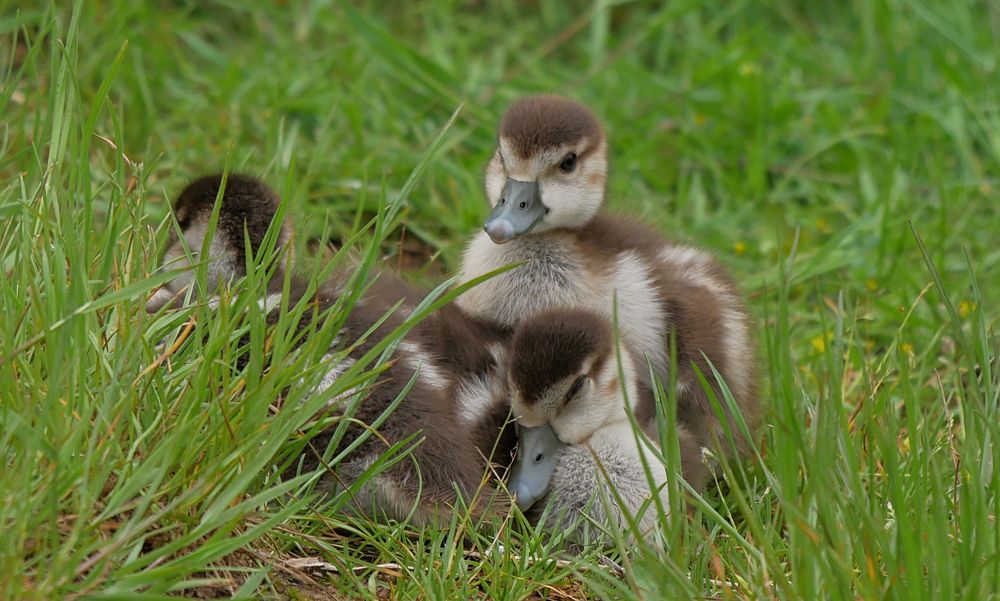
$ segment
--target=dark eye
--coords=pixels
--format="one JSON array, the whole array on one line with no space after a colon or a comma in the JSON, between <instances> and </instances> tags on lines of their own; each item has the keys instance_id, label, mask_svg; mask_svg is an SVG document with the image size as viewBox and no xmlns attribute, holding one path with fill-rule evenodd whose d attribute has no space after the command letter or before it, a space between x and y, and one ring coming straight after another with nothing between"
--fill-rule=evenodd
<instances>
[{"instance_id":1,"label":"dark eye","mask_svg":"<svg viewBox=\"0 0 1000 601\"><path fill-rule=\"evenodd\" d=\"M576 153L569 153L562 161L559 166L560 170L565 173L569 173L574 171L577 163L577 157Z\"/></svg>"},{"instance_id":2,"label":"dark eye","mask_svg":"<svg viewBox=\"0 0 1000 601\"><path fill-rule=\"evenodd\" d=\"M579 376L573 383L565 396L567 402L574 397L578 393L582 387L586 379L586 376Z\"/></svg>"},{"instance_id":3,"label":"dark eye","mask_svg":"<svg viewBox=\"0 0 1000 601\"><path fill-rule=\"evenodd\" d=\"M536 455L534 459L534 463L537 464L541 463L543 459L543 455L544 454L540 453Z\"/></svg>"}]
</instances>

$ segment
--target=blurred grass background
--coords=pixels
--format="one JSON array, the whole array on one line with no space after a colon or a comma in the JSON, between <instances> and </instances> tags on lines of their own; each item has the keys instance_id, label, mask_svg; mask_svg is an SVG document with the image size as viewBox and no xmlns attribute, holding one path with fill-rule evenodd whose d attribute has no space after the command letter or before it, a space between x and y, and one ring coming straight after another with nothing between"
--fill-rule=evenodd
<instances>
[{"instance_id":1,"label":"blurred grass background","mask_svg":"<svg viewBox=\"0 0 1000 601\"><path fill-rule=\"evenodd\" d=\"M101 548L109 529L66 526L89 502L129 502L116 477L143 456L143 426L173 419L170 407L143 405L146 395L179 391L158 380L142 391L107 387L117 373L131 380L156 357L138 312L169 200L190 178L227 167L260 175L284 192L302 238L339 243L377 210L380 198L394 199L458 105L463 110L405 201L402 225L379 242L386 260L433 284L456 269L463 243L487 214L481 177L504 106L523 93L558 91L588 104L604 119L611 144L610 208L655 222L667 235L714 249L742 283L757 317L771 416L760 447L763 461L708 496L708 505L682 520L676 545L665 557L650 553L630 564L622 581L582 559L572 568L462 555L464 526L409 538L402 530L355 524L355 544L323 542L324 522L298 504L250 538L268 541L273 552L317 556L342 565L419 564L418 576L398 580L375 570L316 579L346 595L444 598L631 597L654 591L680 598L995 598L1000 586L997 463L995 299L1000 291L1000 4L988 1L872 0L826 3L804 0L627 2L485 1L397 2L137 2L25 3L0 0L0 239L5 274L0 379L6 475L0 479L0 514L9 537L0 556L0 582L8 598L157 595L194 589L219 557L184 516L170 514L145 529L187 533L191 560L155 574L156 586L120 571L143 557L151 539L138 531L97 559L79 550ZM112 462L83 441L49 464L35 455L60 444L58 420L77 411L74 393L95 413L145 407L135 432L111 436L126 452ZM239 564L254 575L243 595L292 595L259 554ZM80 460L107 461L103 480L80 495L80 473L56 485L45 476ZM233 498L272 486L240 479ZM211 525L237 530L250 511ZM510 546L539 544L530 536L503 540ZM54 348L44 331L61 332L64 348Z\"/></svg>"}]
</instances>

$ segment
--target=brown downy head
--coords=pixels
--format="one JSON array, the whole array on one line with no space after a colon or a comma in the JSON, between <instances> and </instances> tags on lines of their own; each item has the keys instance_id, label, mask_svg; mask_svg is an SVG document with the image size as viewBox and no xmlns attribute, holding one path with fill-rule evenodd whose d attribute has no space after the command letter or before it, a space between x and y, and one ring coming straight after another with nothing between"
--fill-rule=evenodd
<instances>
[{"instance_id":1,"label":"brown downy head","mask_svg":"<svg viewBox=\"0 0 1000 601\"><path fill-rule=\"evenodd\" d=\"M607 424L627 417L616 358L611 326L607 319L590 311L573 309L556 309L542 312L521 324L515 332L511 350L508 378L512 396L513 415L523 427L533 427L549 423L562 443L580 444L586 441L594 431ZM638 401L632 360L623 348L622 361L629 400L634 404Z\"/></svg>"},{"instance_id":2,"label":"brown downy head","mask_svg":"<svg viewBox=\"0 0 1000 601\"><path fill-rule=\"evenodd\" d=\"M251 176L231 173L227 179L221 202L216 230L208 248L208 285L210 289L225 281L246 275L245 258L245 233L249 240L253 254L258 251L275 216L280 200L277 194L263 182ZM183 238L183 242L173 231L160 267L169 270L187 268L190 264L184 248L185 242L194 262L198 262L217 196L222 185L222 175L209 175L194 181L181 192L172 208ZM154 292L146 306L147 312L156 312L166 304L179 302L193 280L193 272L186 271ZM290 237L290 228L283 223L276 247L282 247Z\"/></svg>"},{"instance_id":3,"label":"brown downy head","mask_svg":"<svg viewBox=\"0 0 1000 601\"><path fill-rule=\"evenodd\" d=\"M594 217L604 202L607 164L605 136L600 123L590 110L578 103L558 95L541 95L522 98L509 107L500 124L497 149L487 167L485 185L488 198L494 209L483 227L495 243L503 243L525 234L561 228L580 228Z\"/></svg>"}]
</instances>

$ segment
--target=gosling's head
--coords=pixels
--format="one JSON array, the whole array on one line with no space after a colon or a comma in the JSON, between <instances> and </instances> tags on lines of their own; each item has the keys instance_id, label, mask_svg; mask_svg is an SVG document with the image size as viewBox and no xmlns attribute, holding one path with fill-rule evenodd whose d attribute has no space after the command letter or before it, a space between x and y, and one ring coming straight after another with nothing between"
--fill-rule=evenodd
<instances>
[{"instance_id":1,"label":"gosling's head","mask_svg":"<svg viewBox=\"0 0 1000 601\"><path fill-rule=\"evenodd\" d=\"M607 169L606 140L600 123L590 110L578 103L558 95L541 95L522 98L509 107L500 124L497 149L487 167L485 182L487 197L494 208L483 228L495 243L501 244L522 235L560 228L579 228L589 222L598 212L604 201Z\"/></svg>"},{"instance_id":2,"label":"gosling's head","mask_svg":"<svg viewBox=\"0 0 1000 601\"><path fill-rule=\"evenodd\" d=\"M564 444L584 444L596 430L610 423L627 418L610 323L604 318L589 311L560 309L542 312L521 324L515 333L511 351L508 378L512 396L513 415L523 427L532 428L548 424ZM627 353L622 352L622 363L630 401L634 404L636 400L632 363Z\"/></svg>"},{"instance_id":3,"label":"gosling's head","mask_svg":"<svg viewBox=\"0 0 1000 601\"><path fill-rule=\"evenodd\" d=\"M249 175L229 174L222 197L216 229L208 249L209 266L207 270L208 286L213 289L221 282L246 275L245 241L248 237L253 253L258 251L275 216L280 200L277 194L263 182ZM198 262L217 196L222 185L222 175L209 175L196 180L183 189L172 208L183 241L173 231L161 263L164 269L181 269L191 266L185 249L186 245L194 262ZM186 271L156 290L147 303L146 310L152 314L167 304L179 300L193 280L193 272ZM290 237L290 230L287 225L283 225L277 241L278 246L284 245Z\"/></svg>"}]
</instances>

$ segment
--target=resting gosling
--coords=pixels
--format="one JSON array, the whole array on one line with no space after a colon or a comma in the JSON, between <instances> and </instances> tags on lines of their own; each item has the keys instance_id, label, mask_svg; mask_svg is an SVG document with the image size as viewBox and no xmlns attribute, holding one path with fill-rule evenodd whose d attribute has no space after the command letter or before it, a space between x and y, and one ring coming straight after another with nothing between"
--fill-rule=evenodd
<instances>
[{"instance_id":1,"label":"resting gosling","mask_svg":"<svg viewBox=\"0 0 1000 601\"><path fill-rule=\"evenodd\" d=\"M666 506L666 470L646 445L657 448L658 435L655 426L642 428L643 443L638 440L625 406L637 417L653 403L651 389L638 381L636 356L622 348L620 373L609 321L590 311L567 309L546 311L523 323L514 334L508 376L514 414L520 426L517 457L508 486L519 508L526 512L538 501L547 496L548 527L560 531L570 531L575 526L586 528L591 520L599 526L592 534L602 540L601 530L627 530L624 512L637 519L641 535L651 541L657 531L652 495L660 495ZM696 439L682 424L678 426L682 476L698 490L704 485L705 473ZM574 531L570 539L581 543L581 533ZM619 497L608 492L611 485ZM646 475L644 461L651 473Z\"/></svg>"},{"instance_id":2,"label":"resting gosling","mask_svg":"<svg viewBox=\"0 0 1000 601\"><path fill-rule=\"evenodd\" d=\"M504 265L524 263L468 291L457 301L465 310L512 327L550 308L584 308L610 320L616 302L621 337L637 356L637 378L651 385L646 361L666 385L670 380L670 337L676 333L678 348L678 417L703 444L719 433L719 424L691 365L696 365L710 382L715 383L708 361L723 375L748 423L753 424L758 414L753 353L749 335L749 320L739 295L722 266L705 251L669 243L649 228L603 211L607 169L607 141L599 120L584 106L557 95L525 97L511 105L500 123L497 148L486 169L485 189L493 210L480 233L473 238L464 254L461 278L466 281Z\"/></svg>"},{"instance_id":3,"label":"resting gosling","mask_svg":"<svg viewBox=\"0 0 1000 601\"><path fill-rule=\"evenodd\" d=\"M321 485L330 490L355 482L389 446L419 432L420 443L412 452L413 461L402 460L353 492L349 510L377 519L411 519L417 525L446 521L459 498L470 502L477 494L481 502L471 508L478 514L506 509L490 486L480 489L494 447L501 470L509 460L513 443L511 428L503 429L509 412L502 368L506 337L494 323L468 316L455 305L448 305L416 324L397 347L391 364L367 389L353 417L368 425L381 415L417 372L417 378L410 392L374 435L329 473ZM277 194L256 178L232 173L225 184L216 233L209 245L209 284L214 286L245 275L244 229L256 254L281 202ZM329 355L356 341L401 300L402 304L363 343L353 346L348 357L333 365L315 393L322 393L357 360L404 321L426 294L390 274L381 272L353 308ZM197 261L222 178L209 175L190 184L180 195L173 209L183 237ZM193 278L187 272L153 293L146 307L150 313L180 302ZM319 315L335 303L349 274L340 272L314 292ZM181 268L188 264L181 240L173 236L163 257L168 268ZM292 275L290 307L305 294L306 283ZM268 293L282 290L283 263L269 282ZM272 322L277 318L279 302L270 293L265 304ZM328 446L330 431L313 438L312 445L321 453ZM303 456L305 470L320 466L314 452ZM342 441L343 448L364 431L355 426ZM278 243L286 245L292 230L282 223ZM331 411L343 411L348 399L334 399ZM313 312L307 311L300 328L309 327Z\"/></svg>"}]
</instances>

